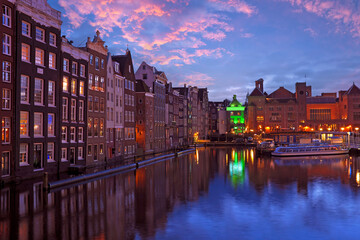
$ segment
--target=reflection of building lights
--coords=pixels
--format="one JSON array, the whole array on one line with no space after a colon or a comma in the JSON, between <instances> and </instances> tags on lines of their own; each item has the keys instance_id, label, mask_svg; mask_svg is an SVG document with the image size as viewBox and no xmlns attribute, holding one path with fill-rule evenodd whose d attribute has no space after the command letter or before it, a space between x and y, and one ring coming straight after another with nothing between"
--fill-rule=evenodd
<instances>
[{"instance_id":1,"label":"reflection of building lights","mask_svg":"<svg viewBox=\"0 0 360 240\"><path fill-rule=\"evenodd\" d=\"M253 164L254 160L254 151L255 150L251 149L250 154L251 161Z\"/></svg>"},{"instance_id":2,"label":"reflection of building lights","mask_svg":"<svg viewBox=\"0 0 360 240\"><path fill-rule=\"evenodd\" d=\"M356 177L356 181L358 186L360 186L360 174L359 170L357 170Z\"/></svg>"},{"instance_id":3,"label":"reflection of building lights","mask_svg":"<svg viewBox=\"0 0 360 240\"><path fill-rule=\"evenodd\" d=\"M196 163L199 164L199 152L197 148L196 151Z\"/></svg>"}]
</instances>

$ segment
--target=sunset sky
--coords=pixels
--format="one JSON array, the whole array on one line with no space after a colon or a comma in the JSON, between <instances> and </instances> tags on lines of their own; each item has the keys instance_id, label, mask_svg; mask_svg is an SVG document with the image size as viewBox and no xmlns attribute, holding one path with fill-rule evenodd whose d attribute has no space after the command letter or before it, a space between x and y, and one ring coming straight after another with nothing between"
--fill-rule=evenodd
<instances>
[{"instance_id":1,"label":"sunset sky","mask_svg":"<svg viewBox=\"0 0 360 240\"><path fill-rule=\"evenodd\" d=\"M135 69L143 60L165 73L175 87L185 83L202 87L208 87L210 101L223 100L237 93L240 101L244 101L247 92L251 92L254 87L254 81L263 77L265 91L270 93L281 85L294 92L295 82L305 82L313 87L313 94L336 91L349 88L353 82L360 84L360 20L359 1L354 0L219 0L47 0L52 7L62 12L63 34L74 41L74 46L84 46L88 36L92 38L98 28L112 54L123 54L127 44L132 53Z\"/></svg>"}]
</instances>

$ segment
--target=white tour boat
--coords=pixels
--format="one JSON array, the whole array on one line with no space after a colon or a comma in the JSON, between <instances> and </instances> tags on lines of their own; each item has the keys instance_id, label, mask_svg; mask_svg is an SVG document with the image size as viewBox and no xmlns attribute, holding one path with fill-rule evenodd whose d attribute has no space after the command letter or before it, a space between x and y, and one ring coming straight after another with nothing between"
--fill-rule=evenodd
<instances>
[{"instance_id":1,"label":"white tour boat","mask_svg":"<svg viewBox=\"0 0 360 240\"><path fill-rule=\"evenodd\" d=\"M317 145L319 146L313 145L301 145L303 146L285 147L277 147L274 152L272 152L273 157L274 156L284 157L297 156L305 156L324 155L346 154L349 153L349 149L343 147L338 145Z\"/></svg>"}]
</instances>

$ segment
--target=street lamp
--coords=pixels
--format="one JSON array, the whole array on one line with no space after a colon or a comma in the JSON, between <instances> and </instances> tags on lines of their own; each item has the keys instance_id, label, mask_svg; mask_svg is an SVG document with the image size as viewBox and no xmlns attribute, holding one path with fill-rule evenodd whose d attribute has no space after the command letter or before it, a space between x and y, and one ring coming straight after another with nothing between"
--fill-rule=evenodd
<instances>
[{"instance_id":1,"label":"street lamp","mask_svg":"<svg viewBox=\"0 0 360 240\"><path fill-rule=\"evenodd\" d=\"M226 132L226 143L227 141L227 136L228 132Z\"/></svg>"}]
</instances>

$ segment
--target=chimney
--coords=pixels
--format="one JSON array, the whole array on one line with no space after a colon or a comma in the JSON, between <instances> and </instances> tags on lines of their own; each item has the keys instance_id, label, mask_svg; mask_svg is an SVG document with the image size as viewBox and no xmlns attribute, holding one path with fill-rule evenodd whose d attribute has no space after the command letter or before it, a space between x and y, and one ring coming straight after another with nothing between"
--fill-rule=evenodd
<instances>
[{"instance_id":1,"label":"chimney","mask_svg":"<svg viewBox=\"0 0 360 240\"><path fill-rule=\"evenodd\" d=\"M255 81L255 87L260 90L261 93L263 93L263 81L264 81L261 77L259 80Z\"/></svg>"}]
</instances>

